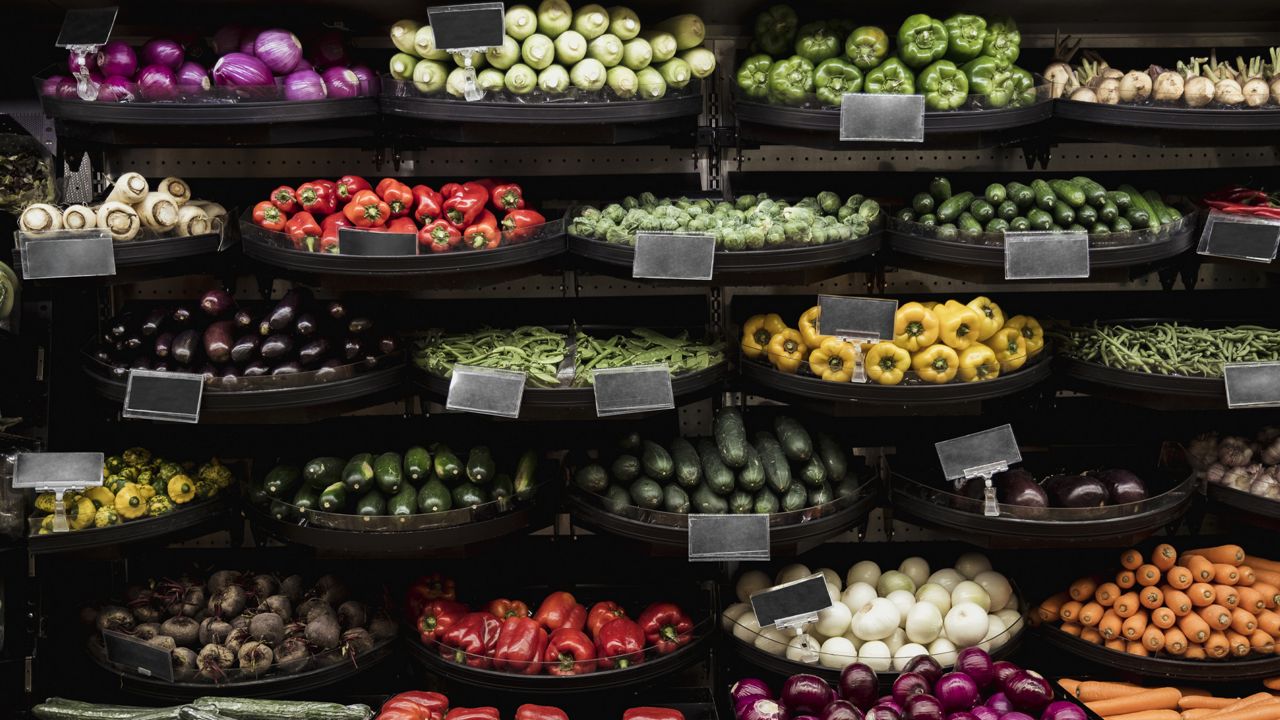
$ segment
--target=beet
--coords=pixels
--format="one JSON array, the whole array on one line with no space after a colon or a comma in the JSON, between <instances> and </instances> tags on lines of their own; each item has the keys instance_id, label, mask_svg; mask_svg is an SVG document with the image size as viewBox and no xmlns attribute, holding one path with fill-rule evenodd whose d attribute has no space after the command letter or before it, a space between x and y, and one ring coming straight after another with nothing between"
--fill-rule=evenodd
<instances>
[{"instance_id":1,"label":"beet","mask_svg":"<svg viewBox=\"0 0 1280 720\"><path fill-rule=\"evenodd\" d=\"M306 622L313 611L320 609L320 610L333 611L329 605L319 598L309 598L295 608L295 617L300 620Z\"/></svg>"},{"instance_id":2,"label":"beet","mask_svg":"<svg viewBox=\"0 0 1280 720\"><path fill-rule=\"evenodd\" d=\"M238 653L238 660L240 669L252 676L258 676L266 672L271 666L274 659L274 655L270 646L263 642L251 641L242 645Z\"/></svg>"},{"instance_id":3,"label":"beet","mask_svg":"<svg viewBox=\"0 0 1280 720\"><path fill-rule=\"evenodd\" d=\"M248 630L250 619L250 617L242 614L230 619L229 623L233 630L239 629Z\"/></svg>"},{"instance_id":4,"label":"beet","mask_svg":"<svg viewBox=\"0 0 1280 720\"><path fill-rule=\"evenodd\" d=\"M247 628L237 628L232 630L223 644L233 652L238 652L239 648L246 642L250 641L252 638Z\"/></svg>"},{"instance_id":5,"label":"beet","mask_svg":"<svg viewBox=\"0 0 1280 720\"><path fill-rule=\"evenodd\" d=\"M336 622L337 618L336 611L329 605L322 603L311 608L304 619L304 622L309 623L313 622L317 619L324 617L331 618Z\"/></svg>"},{"instance_id":6,"label":"beet","mask_svg":"<svg viewBox=\"0 0 1280 720\"><path fill-rule=\"evenodd\" d=\"M304 589L304 583L303 578L299 575L295 574L284 579L280 584L279 593L288 597L292 604L297 605L302 599Z\"/></svg>"},{"instance_id":7,"label":"beet","mask_svg":"<svg viewBox=\"0 0 1280 720\"><path fill-rule=\"evenodd\" d=\"M305 638L306 623L295 621L286 625L285 630L284 637L286 641L292 638Z\"/></svg>"},{"instance_id":8,"label":"beet","mask_svg":"<svg viewBox=\"0 0 1280 720\"><path fill-rule=\"evenodd\" d=\"M337 617L343 629L361 628L367 625L368 621L368 613L367 606L362 602L353 600L349 600L341 604L337 609Z\"/></svg>"},{"instance_id":9,"label":"beet","mask_svg":"<svg viewBox=\"0 0 1280 720\"><path fill-rule=\"evenodd\" d=\"M183 594L181 602L181 614L194 618L207 606L207 597L203 587L196 585L189 585Z\"/></svg>"},{"instance_id":10,"label":"beet","mask_svg":"<svg viewBox=\"0 0 1280 720\"><path fill-rule=\"evenodd\" d=\"M256 615L250 620L249 633L254 639L262 641L272 646L282 641L284 636L284 622L279 616L271 612L263 612Z\"/></svg>"},{"instance_id":11,"label":"beet","mask_svg":"<svg viewBox=\"0 0 1280 720\"><path fill-rule=\"evenodd\" d=\"M274 576L266 574L260 574L253 577L250 583L250 589L254 596L262 600L279 592L279 582Z\"/></svg>"},{"instance_id":12,"label":"beet","mask_svg":"<svg viewBox=\"0 0 1280 720\"><path fill-rule=\"evenodd\" d=\"M160 625L160 630L163 635L171 636L177 644L186 647L196 647L199 641L200 624L190 617L180 615L168 619Z\"/></svg>"},{"instance_id":13,"label":"beet","mask_svg":"<svg viewBox=\"0 0 1280 720\"><path fill-rule=\"evenodd\" d=\"M171 655L174 672L174 677L175 681L186 681L194 678L198 670L197 661L197 655L195 651L189 648L178 647L171 650Z\"/></svg>"},{"instance_id":14,"label":"beet","mask_svg":"<svg viewBox=\"0 0 1280 720\"><path fill-rule=\"evenodd\" d=\"M372 637L377 641L393 638L398 634L398 628L396 624L390 617L383 613L379 613L369 623L368 629Z\"/></svg>"},{"instance_id":15,"label":"beet","mask_svg":"<svg viewBox=\"0 0 1280 720\"><path fill-rule=\"evenodd\" d=\"M356 628L344 632L342 636L342 644L353 659L372 651L374 646L374 642L368 631L362 628Z\"/></svg>"},{"instance_id":16,"label":"beet","mask_svg":"<svg viewBox=\"0 0 1280 720\"><path fill-rule=\"evenodd\" d=\"M156 623L144 623L136 626L133 631L134 637L143 640L148 640L161 634L160 625Z\"/></svg>"},{"instance_id":17,"label":"beet","mask_svg":"<svg viewBox=\"0 0 1280 720\"><path fill-rule=\"evenodd\" d=\"M208 644L203 647L197 656L197 665L201 676L214 681L220 681L225 679L226 671L232 667L237 659L234 652L226 646L215 644Z\"/></svg>"},{"instance_id":18,"label":"beet","mask_svg":"<svg viewBox=\"0 0 1280 720\"><path fill-rule=\"evenodd\" d=\"M158 623L166 619L164 614L159 608L149 605L139 605L131 608L132 617L136 623Z\"/></svg>"},{"instance_id":19,"label":"beet","mask_svg":"<svg viewBox=\"0 0 1280 720\"><path fill-rule=\"evenodd\" d=\"M341 641L341 629L337 620L333 615L321 615L307 623L305 634L306 640L316 647L327 650L337 647Z\"/></svg>"},{"instance_id":20,"label":"beet","mask_svg":"<svg viewBox=\"0 0 1280 720\"><path fill-rule=\"evenodd\" d=\"M220 619L212 617L207 617L200 623L199 638L201 644L218 643L225 642L228 636L233 630L232 626L228 623Z\"/></svg>"},{"instance_id":21,"label":"beet","mask_svg":"<svg viewBox=\"0 0 1280 720\"><path fill-rule=\"evenodd\" d=\"M235 584L240 574L234 571L226 570L221 570L211 574L208 580L207 585L208 591L210 595L215 595L219 593L227 587Z\"/></svg>"},{"instance_id":22,"label":"beet","mask_svg":"<svg viewBox=\"0 0 1280 720\"><path fill-rule=\"evenodd\" d=\"M247 597L243 588L235 585L228 585L221 590L212 594L208 602L208 610L210 615L224 619L240 615L245 610L247 603Z\"/></svg>"},{"instance_id":23,"label":"beet","mask_svg":"<svg viewBox=\"0 0 1280 720\"><path fill-rule=\"evenodd\" d=\"M177 643L173 637L166 635L157 635L146 641L148 645L166 650L171 651L177 648Z\"/></svg>"},{"instance_id":24,"label":"beet","mask_svg":"<svg viewBox=\"0 0 1280 720\"><path fill-rule=\"evenodd\" d=\"M153 593L151 589L143 586L133 585L129 585L125 592L125 599L130 605L137 604L148 603L152 600Z\"/></svg>"},{"instance_id":25,"label":"beet","mask_svg":"<svg viewBox=\"0 0 1280 720\"><path fill-rule=\"evenodd\" d=\"M346 601L349 596L348 590L344 584L333 575L324 575L316 583L315 588L319 591L321 599L328 604L335 607Z\"/></svg>"},{"instance_id":26,"label":"beet","mask_svg":"<svg viewBox=\"0 0 1280 720\"><path fill-rule=\"evenodd\" d=\"M275 657L276 663L281 672L288 673L296 673L305 670L311 659L311 653L307 645L306 640L301 637L293 637L285 640L275 651Z\"/></svg>"},{"instance_id":27,"label":"beet","mask_svg":"<svg viewBox=\"0 0 1280 720\"><path fill-rule=\"evenodd\" d=\"M284 621L287 622L293 618L293 606L288 597L282 594L277 594L268 597L264 600L260 609L268 611L277 615Z\"/></svg>"},{"instance_id":28,"label":"beet","mask_svg":"<svg viewBox=\"0 0 1280 720\"><path fill-rule=\"evenodd\" d=\"M1148 495L1145 483L1136 474L1124 469L1108 469L1088 473L1088 475L1100 481L1107 490L1109 504L1121 504L1137 502L1147 499Z\"/></svg>"},{"instance_id":29,"label":"beet","mask_svg":"<svg viewBox=\"0 0 1280 720\"><path fill-rule=\"evenodd\" d=\"M99 631L110 630L125 632L131 631L136 625L135 619L136 615L118 606L108 606L101 609L96 620L96 624Z\"/></svg>"},{"instance_id":30,"label":"beet","mask_svg":"<svg viewBox=\"0 0 1280 720\"><path fill-rule=\"evenodd\" d=\"M1077 508L1100 507L1107 501L1108 493L1103 483L1095 478L1081 475L1060 475L1047 478L1043 481L1044 488L1048 493L1054 507Z\"/></svg>"}]
</instances>

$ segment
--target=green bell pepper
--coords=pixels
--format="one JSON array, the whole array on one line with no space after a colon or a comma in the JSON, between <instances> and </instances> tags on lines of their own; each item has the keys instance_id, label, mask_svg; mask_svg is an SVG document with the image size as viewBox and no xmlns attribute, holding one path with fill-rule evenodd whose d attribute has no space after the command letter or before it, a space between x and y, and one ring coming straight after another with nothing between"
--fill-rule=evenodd
<instances>
[{"instance_id":1,"label":"green bell pepper","mask_svg":"<svg viewBox=\"0 0 1280 720\"><path fill-rule=\"evenodd\" d=\"M1020 53L1021 36L1014 21L1010 19L1003 19L989 24L986 37L984 41L982 54L990 56L1007 65L1011 65L1017 61Z\"/></svg>"},{"instance_id":2,"label":"green bell pepper","mask_svg":"<svg viewBox=\"0 0 1280 720\"><path fill-rule=\"evenodd\" d=\"M814 73L814 83L819 101L825 106L840 106L842 94L859 92L862 88L864 80L862 73L854 64L842 58L830 58L818 64Z\"/></svg>"},{"instance_id":3,"label":"green bell pepper","mask_svg":"<svg viewBox=\"0 0 1280 720\"><path fill-rule=\"evenodd\" d=\"M752 99L763 99L768 96L769 80L769 72L773 64L772 58L764 54L757 54L747 58L740 67L736 78L738 86L745 96Z\"/></svg>"},{"instance_id":4,"label":"green bell pepper","mask_svg":"<svg viewBox=\"0 0 1280 720\"><path fill-rule=\"evenodd\" d=\"M848 18L833 18L826 21L829 28L840 38L845 39L852 33L856 26L856 22Z\"/></svg>"},{"instance_id":5,"label":"green bell pepper","mask_svg":"<svg viewBox=\"0 0 1280 720\"><path fill-rule=\"evenodd\" d=\"M802 105L814 89L814 67L811 62L801 56L793 56L787 59L775 62L769 72L768 81L768 97L771 102L789 105Z\"/></svg>"},{"instance_id":6,"label":"green bell pepper","mask_svg":"<svg viewBox=\"0 0 1280 720\"><path fill-rule=\"evenodd\" d=\"M841 37L825 22L816 22L807 24L799 29L795 44L795 54L808 60L815 65L839 55L841 51Z\"/></svg>"},{"instance_id":7,"label":"green bell pepper","mask_svg":"<svg viewBox=\"0 0 1280 720\"><path fill-rule=\"evenodd\" d=\"M948 48L948 34L943 22L924 14L916 14L908 17L903 23L898 32L898 55L905 64L914 69L922 68L944 56Z\"/></svg>"},{"instance_id":8,"label":"green bell pepper","mask_svg":"<svg viewBox=\"0 0 1280 720\"><path fill-rule=\"evenodd\" d=\"M982 97L982 105L986 108L1003 108L1008 106L1012 100L1015 90L1012 72L990 56L980 56L964 64L961 68L967 78L971 94Z\"/></svg>"},{"instance_id":9,"label":"green bell pepper","mask_svg":"<svg viewBox=\"0 0 1280 720\"><path fill-rule=\"evenodd\" d=\"M969 84L964 72L949 60L938 60L924 69L917 80L917 86L924 92L926 109L938 111L954 110L963 106L967 102Z\"/></svg>"},{"instance_id":10,"label":"green bell pepper","mask_svg":"<svg viewBox=\"0 0 1280 720\"><path fill-rule=\"evenodd\" d=\"M891 57L866 75L864 83L864 91L871 94L915 94L915 79L909 68L896 57Z\"/></svg>"},{"instance_id":11,"label":"green bell pepper","mask_svg":"<svg viewBox=\"0 0 1280 720\"><path fill-rule=\"evenodd\" d=\"M872 26L864 26L854 29L847 39L845 46L845 53L860 70L867 71L873 69L883 62L889 51L889 38L882 28Z\"/></svg>"},{"instance_id":12,"label":"green bell pepper","mask_svg":"<svg viewBox=\"0 0 1280 720\"><path fill-rule=\"evenodd\" d=\"M777 4L768 8L757 17L754 29L754 39L756 47L761 51L775 57L783 57L792 51L798 25L798 18L794 10L789 5Z\"/></svg>"},{"instance_id":13,"label":"green bell pepper","mask_svg":"<svg viewBox=\"0 0 1280 720\"><path fill-rule=\"evenodd\" d=\"M947 19L944 24L948 34L948 48L945 58L961 63L974 59L981 54L987 33L987 22L981 17L969 14L959 13Z\"/></svg>"},{"instance_id":14,"label":"green bell pepper","mask_svg":"<svg viewBox=\"0 0 1280 720\"><path fill-rule=\"evenodd\" d=\"M1009 71L1012 77L1013 89L1011 104L1015 107L1021 107L1035 104L1038 100L1035 78L1030 72L1014 65Z\"/></svg>"}]
</instances>

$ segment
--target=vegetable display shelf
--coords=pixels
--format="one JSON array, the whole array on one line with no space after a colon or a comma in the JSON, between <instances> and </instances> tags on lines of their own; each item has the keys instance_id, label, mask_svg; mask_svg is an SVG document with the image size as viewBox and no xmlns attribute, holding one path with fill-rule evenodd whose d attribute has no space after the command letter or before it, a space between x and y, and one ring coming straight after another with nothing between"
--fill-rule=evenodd
<instances>
[{"instance_id":1,"label":"vegetable display shelf","mask_svg":"<svg viewBox=\"0 0 1280 720\"><path fill-rule=\"evenodd\" d=\"M1229 487L1208 482L1206 489L1206 495L1210 502L1230 509L1233 514L1241 515L1253 523L1267 527L1280 528L1280 502Z\"/></svg>"},{"instance_id":2,"label":"vegetable display shelf","mask_svg":"<svg viewBox=\"0 0 1280 720\"><path fill-rule=\"evenodd\" d=\"M1041 624L1037 631L1041 639L1047 644L1094 664L1135 676L1202 683L1209 682L1236 682L1261 679L1273 676L1280 672L1280 657L1272 655L1258 655L1220 660L1185 660L1167 656L1138 656L1096 645L1064 632L1055 626Z\"/></svg>"},{"instance_id":3,"label":"vegetable display shelf","mask_svg":"<svg viewBox=\"0 0 1280 720\"><path fill-rule=\"evenodd\" d=\"M1001 503L999 517L983 515L983 502L921 483L901 473L894 472L891 484L891 501L895 510L928 524L955 532L969 542L992 548L1059 547L1096 547L1132 544L1177 522L1190 507L1195 489L1194 479L1190 476L1175 483L1163 492L1142 501L1110 506L1082 508L1031 508Z\"/></svg>"},{"instance_id":4,"label":"vegetable display shelf","mask_svg":"<svg viewBox=\"0 0 1280 720\"><path fill-rule=\"evenodd\" d=\"M224 236L223 231L190 236L153 238L113 243L116 271L115 275L90 278L78 278L70 281L83 280L119 284L134 282L139 280L188 274L208 273L210 259L235 244L237 238ZM14 248L15 266L21 271L21 248ZM228 229L227 234L235 233Z\"/></svg>"},{"instance_id":5,"label":"vegetable display shelf","mask_svg":"<svg viewBox=\"0 0 1280 720\"><path fill-rule=\"evenodd\" d=\"M769 517L769 538L772 555L793 555L819 545L826 540L861 526L878 503L874 481L868 477L859 485L858 492L824 504L795 511L771 513ZM619 508L608 507L606 498L571 487L567 495L570 511L574 521L594 530L641 542L677 548L687 548L689 543L689 514L650 510L630 505Z\"/></svg>"},{"instance_id":6,"label":"vegetable display shelf","mask_svg":"<svg viewBox=\"0 0 1280 720\"><path fill-rule=\"evenodd\" d=\"M1140 130L1158 129L1167 130L1212 132L1216 135L1239 131L1269 131L1280 130L1280 108L1273 107L1257 108L1194 108L1154 104L1115 104L1083 102L1059 99L1054 102L1053 115L1059 119L1082 123L1121 127Z\"/></svg>"},{"instance_id":7,"label":"vegetable display shelf","mask_svg":"<svg viewBox=\"0 0 1280 720\"><path fill-rule=\"evenodd\" d=\"M1065 378L1067 386L1085 392L1135 405L1159 410L1170 409L1226 409L1225 381L1219 378L1155 374L1109 367L1095 363L1064 357L1058 359L1060 374Z\"/></svg>"},{"instance_id":8,"label":"vegetable display shelf","mask_svg":"<svg viewBox=\"0 0 1280 720\"><path fill-rule=\"evenodd\" d=\"M221 497L195 503L161 516L136 520L102 528L91 528L67 532L31 535L27 540L28 550L33 554L85 551L167 537L190 537L230 526L234 515L232 503Z\"/></svg>"}]
</instances>

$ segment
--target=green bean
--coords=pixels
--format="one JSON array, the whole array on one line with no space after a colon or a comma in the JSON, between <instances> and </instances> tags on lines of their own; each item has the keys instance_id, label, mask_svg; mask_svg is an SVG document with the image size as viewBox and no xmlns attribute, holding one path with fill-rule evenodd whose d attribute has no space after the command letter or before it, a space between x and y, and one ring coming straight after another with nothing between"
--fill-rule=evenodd
<instances>
[{"instance_id":1,"label":"green bean","mask_svg":"<svg viewBox=\"0 0 1280 720\"><path fill-rule=\"evenodd\" d=\"M1280 360L1280 331L1257 326L1238 326L1222 328L1205 328L1174 323L1160 323L1142 326L1107 325L1094 322L1087 326L1070 326L1054 333L1067 356L1120 369L1137 369L1158 374L1210 377L1222 377L1224 364L1232 362Z\"/></svg>"}]
</instances>

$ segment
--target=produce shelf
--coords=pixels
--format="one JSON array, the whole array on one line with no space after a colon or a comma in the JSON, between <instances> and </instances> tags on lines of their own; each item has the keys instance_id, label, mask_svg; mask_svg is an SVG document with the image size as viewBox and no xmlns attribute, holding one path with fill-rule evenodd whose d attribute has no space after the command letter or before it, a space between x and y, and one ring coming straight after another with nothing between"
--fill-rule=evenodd
<instances>
[{"instance_id":1,"label":"produce shelf","mask_svg":"<svg viewBox=\"0 0 1280 720\"><path fill-rule=\"evenodd\" d=\"M1280 502L1265 498L1218 484L1208 483L1206 489L1206 495L1211 502L1231 509L1233 513L1242 514L1248 518L1254 519L1260 524L1273 527L1280 527Z\"/></svg>"},{"instance_id":2,"label":"produce shelf","mask_svg":"<svg viewBox=\"0 0 1280 720\"><path fill-rule=\"evenodd\" d=\"M1155 409L1226 409L1225 382L1220 378L1163 375L1108 367L1095 363L1064 357L1057 359L1059 367L1069 386L1104 397Z\"/></svg>"},{"instance_id":3,"label":"produce shelf","mask_svg":"<svg viewBox=\"0 0 1280 720\"><path fill-rule=\"evenodd\" d=\"M289 101L275 100L232 102L158 103L90 102L47 97L42 97L42 105L46 115L55 119L91 124L182 126L200 125L219 126L312 122L376 116L378 107L375 98L358 98L310 101Z\"/></svg>"},{"instance_id":4,"label":"produce shelf","mask_svg":"<svg viewBox=\"0 0 1280 720\"><path fill-rule=\"evenodd\" d=\"M1266 678L1280 672L1280 656L1251 656L1244 659L1207 660L1203 661L1181 660L1165 656L1153 656L1141 657L1111 650L1067 634L1056 627L1045 624L1039 627L1038 633L1045 642L1054 647L1096 664L1141 677L1196 682L1234 682Z\"/></svg>"},{"instance_id":5,"label":"produce shelf","mask_svg":"<svg viewBox=\"0 0 1280 720\"><path fill-rule=\"evenodd\" d=\"M1217 132L1228 131L1270 131L1280 129L1280 108L1196 108L1146 104L1141 105L1093 103L1059 99L1054 102L1053 113L1054 117L1078 122L1134 128L1152 128Z\"/></svg>"},{"instance_id":6,"label":"produce shelf","mask_svg":"<svg viewBox=\"0 0 1280 720\"><path fill-rule=\"evenodd\" d=\"M212 530L229 526L234 515L231 502L222 498L216 498L157 517L136 520L103 528L91 528L67 532L31 536L27 539L28 551L33 554L40 554L81 551L117 545L122 545L179 534L189 536L194 532L204 529Z\"/></svg>"}]
</instances>

